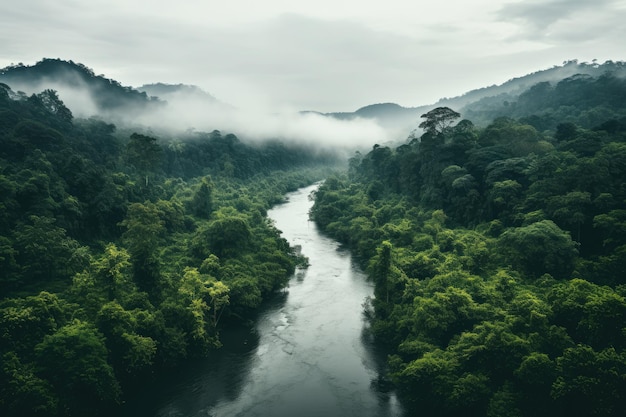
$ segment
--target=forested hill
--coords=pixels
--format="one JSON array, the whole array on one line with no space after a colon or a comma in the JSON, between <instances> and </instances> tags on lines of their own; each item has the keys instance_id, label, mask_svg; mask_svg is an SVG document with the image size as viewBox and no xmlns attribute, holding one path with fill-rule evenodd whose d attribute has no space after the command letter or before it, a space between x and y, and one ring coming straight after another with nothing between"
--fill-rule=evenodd
<instances>
[{"instance_id":1,"label":"forested hill","mask_svg":"<svg viewBox=\"0 0 626 417\"><path fill-rule=\"evenodd\" d=\"M151 97L157 97L160 99L166 100L170 97L178 95L183 95L187 97L191 97L196 99L214 103L218 101L215 97L196 86L180 84L173 84L155 83L153 84L145 84L138 88L139 91L144 92Z\"/></svg>"},{"instance_id":2,"label":"forested hill","mask_svg":"<svg viewBox=\"0 0 626 417\"><path fill-rule=\"evenodd\" d=\"M598 92L594 83L598 80L610 85L612 79L623 79L626 75L626 63L619 61L608 61L602 64L573 61L512 79L500 85L494 85L470 91L456 97L444 98L433 104L424 103L414 107L404 107L394 103L370 104L352 112L314 113L344 120L359 118L377 120L380 125L397 131L414 129L420 115L434 108L444 106L454 108L476 125L484 127L496 117L505 116L518 118L534 116L534 126L541 129L553 128L563 118L557 114L552 120L550 114L562 110L568 113L568 107L589 106L589 100L595 100L595 106L599 106L607 98L586 92ZM97 74L85 65L59 59L45 58L31 66L20 64L0 69L0 82L7 84L15 91L26 91L28 95L48 89L54 89L69 108L86 116L96 115L116 121L129 121L134 116L144 115L167 105L167 100L183 99L210 106L213 110L228 111L234 109L196 86L156 83L134 88L122 85L116 81ZM590 120L582 125L590 128L595 122L593 115L589 115ZM552 95L552 101L544 100L547 93ZM613 94L619 98L620 90ZM611 111L604 108L605 115Z\"/></svg>"},{"instance_id":3,"label":"forested hill","mask_svg":"<svg viewBox=\"0 0 626 417\"><path fill-rule=\"evenodd\" d=\"M15 91L24 91L29 95L49 88L61 93L62 99L69 101L74 111L85 111L89 113L83 116L97 115L101 116L125 114L136 114L152 110L164 104L157 99L150 97L146 93L130 87L123 86L117 81L95 74L93 70L82 64L58 59L45 58L30 67L22 64L10 66L0 70L0 82L7 84ZM96 108L89 108L94 104Z\"/></svg>"},{"instance_id":4,"label":"forested hill","mask_svg":"<svg viewBox=\"0 0 626 417\"><path fill-rule=\"evenodd\" d=\"M164 367L171 367L190 357L205 355L220 345L219 329L250 319L265 298L284 287L296 266L307 261L293 251L266 218L266 209L282 200L285 193L324 178L336 160L330 155L276 142L248 145L232 134L195 132L165 137L146 131L128 131L98 119L76 119L54 90L46 90L27 96L0 84L0 416L60 416L117 415L117 408L135 387L142 385ZM128 92L149 104L143 94Z\"/></svg>"},{"instance_id":5,"label":"forested hill","mask_svg":"<svg viewBox=\"0 0 626 417\"><path fill-rule=\"evenodd\" d=\"M414 128L420 115L434 108L443 106L457 109L463 117L471 120L475 124L483 127L498 116L526 117L539 114L536 107L548 110L547 105L553 106L556 111L560 105L564 107L588 101L585 90L581 83L590 83L600 78L614 78L623 79L626 75L626 63L619 61L608 61L602 64L580 62L573 60L554 67L511 79L500 85L494 85L470 91L456 97L444 98L433 104L424 103L415 107L404 107L394 103L384 103L368 105L353 112L344 112L326 113L327 116L343 119L363 118L376 119L384 126L405 127ZM563 94L561 103L557 102L547 103L536 96L542 88L544 95L548 89L554 89ZM573 97L578 93L579 97ZM516 105L519 99L520 105Z\"/></svg>"},{"instance_id":6,"label":"forested hill","mask_svg":"<svg viewBox=\"0 0 626 417\"><path fill-rule=\"evenodd\" d=\"M510 117L519 119L534 126L539 130L554 130L559 123L574 122L585 128L593 128L608 120L617 119L624 116L626 88L626 63L617 63L592 69L596 71L582 71L564 79L541 81L530 85L520 93L506 92L484 98L460 108L461 115L484 127L497 117Z\"/></svg>"},{"instance_id":7,"label":"forested hill","mask_svg":"<svg viewBox=\"0 0 626 417\"><path fill-rule=\"evenodd\" d=\"M552 416L625 416L626 404L626 79L604 74L600 77L574 76L555 85L537 84L514 103L492 104L491 114L519 115L511 107L523 112L523 118L499 117L481 128L448 107L439 107L424 114L421 125L425 132L397 147L375 146L369 153L352 157L348 174L328 179L316 194L313 218L327 233L347 244L366 266L375 284L372 330L377 340L388 345L390 375L411 415L442 416Z\"/></svg>"}]
</instances>

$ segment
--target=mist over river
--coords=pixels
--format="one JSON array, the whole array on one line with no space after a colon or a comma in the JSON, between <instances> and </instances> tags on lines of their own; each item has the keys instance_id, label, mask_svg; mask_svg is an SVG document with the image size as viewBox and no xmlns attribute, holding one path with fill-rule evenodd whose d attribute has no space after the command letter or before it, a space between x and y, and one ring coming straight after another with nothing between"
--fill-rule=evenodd
<instances>
[{"instance_id":1,"label":"mist over river","mask_svg":"<svg viewBox=\"0 0 626 417\"><path fill-rule=\"evenodd\" d=\"M378 352L366 330L367 324L363 314L363 304L373 293L373 287L353 261L349 252L341 248L337 242L320 234L313 222L308 221L308 212L312 204L308 196L318 186L310 186L289 194L287 202L270 210L268 215L292 246L299 245L311 264L307 269L297 271L288 288L265 307L251 329L233 329L222 332L223 347L209 358L188 364L146 388L125 406L125 415L153 417L185 416L230 417L240 416L277 417L344 417L348 416L371 417L399 416L403 414L394 393L381 390L379 371L384 367L384 355Z\"/></svg>"}]
</instances>

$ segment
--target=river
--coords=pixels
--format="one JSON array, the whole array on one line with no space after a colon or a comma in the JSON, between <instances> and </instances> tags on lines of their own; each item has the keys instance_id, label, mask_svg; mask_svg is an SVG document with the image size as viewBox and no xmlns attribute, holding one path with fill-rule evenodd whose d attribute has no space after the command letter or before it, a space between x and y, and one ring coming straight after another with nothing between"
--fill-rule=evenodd
<instances>
[{"instance_id":1,"label":"river","mask_svg":"<svg viewBox=\"0 0 626 417\"><path fill-rule=\"evenodd\" d=\"M287 202L270 209L268 215L292 246L299 245L303 254L309 258L310 267L296 272L287 289L268 304L256 321L253 329L234 329L222 334L224 347L205 361L195 361L149 387L126 407L127 415L151 417L240 417L348 417L393 417L402 415L402 409L393 392L385 392L378 383L384 361L367 332L367 324L363 314L363 302L374 293L372 285L353 261L348 251L341 248L337 242L320 234L313 222L308 221L308 212L312 204L308 197L316 186L310 186L289 194Z\"/></svg>"}]
</instances>

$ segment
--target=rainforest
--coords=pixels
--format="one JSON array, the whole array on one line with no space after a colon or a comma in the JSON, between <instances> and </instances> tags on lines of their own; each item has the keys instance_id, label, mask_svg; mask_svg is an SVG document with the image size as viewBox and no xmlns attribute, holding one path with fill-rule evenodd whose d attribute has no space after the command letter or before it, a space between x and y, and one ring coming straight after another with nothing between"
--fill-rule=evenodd
<instances>
[{"instance_id":1,"label":"rainforest","mask_svg":"<svg viewBox=\"0 0 626 417\"><path fill-rule=\"evenodd\" d=\"M143 385L193 360L214 361L224 342L220 336L239 326L252 326L262 310L286 293L295 275L310 266L306 251L284 238L267 211L284 203L286 194L322 181L312 192L309 216L324 237L339 242L366 274L354 276L373 285L373 294L356 307L367 325L360 338L371 337L384 358L376 384L396 393L406 416L623 416L626 405L626 85L623 62L602 65L574 64L580 73L560 79L532 83L527 88L478 94L475 100L448 100L412 113L413 128L403 136L371 146L350 143L339 150L305 141L253 140L218 130L167 130L103 116L77 117L53 87L27 94L10 86L26 68L5 68L0 79L0 411L3 416L57 416L116 415ZM143 109L166 108L166 103L107 81L108 105L132 99ZM103 81L79 66L88 79Z\"/></svg>"}]
</instances>

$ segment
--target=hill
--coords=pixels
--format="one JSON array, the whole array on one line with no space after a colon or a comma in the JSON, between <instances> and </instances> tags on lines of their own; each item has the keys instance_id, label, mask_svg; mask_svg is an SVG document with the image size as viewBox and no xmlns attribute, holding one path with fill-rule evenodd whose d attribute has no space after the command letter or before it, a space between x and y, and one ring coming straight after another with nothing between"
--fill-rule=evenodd
<instances>
[{"instance_id":1,"label":"hill","mask_svg":"<svg viewBox=\"0 0 626 417\"><path fill-rule=\"evenodd\" d=\"M327 116L342 120L352 120L357 118L370 119L376 120L381 126L388 128L405 128L405 130L411 130L414 126L422 113L430 108L429 106L424 106L409 108L403 107L395 103L380 103L365 106L353 112L336 112L323 114Z\"/></svg>"},{"instance_id":2,"label":"hill","mask_svg":"<svg viewBox=\"0 0 626 417\"><path fill-rule=\"evenodd\" d=\"M358 118L375 119L383 126L396 126L400 125L415 128L419 123L421 114L437 107L448 107L458 110L466 118L470 118L475 124L484 126L496 117L506 115L521 117L533 115L535 110L529 108L523 109L518 108L516 113L508 113L501 108L515 101L535 85L545 82L554 87L560 82L575 76L583 76L589 79L596 79L605 74L611 74L617 77L626 77L626 63L619 61L608 61L603 64L580 62L574 60L566 62L562 65L539 71L520 77L511 79L500 85L495 85L473 90L459 96L448 98L443 98L433 104L414 107L404 107L394 103L373 104L361 108L353 112L346 112L326 113L326 116L347 120ZM497 108L499 112L493 112Z\"/></svg>"},{"instance_id":3,"label":"hill","mask_svg":"<svg viewBox=\"0 0 626 417\"><path fill-rule=\"evenodd\" d=\"M32 66L19 65L6 67L0 70L0 82L7 84L15 91L21 91L29 95L38 93L45 89L53 89L57 91L61 98L72 111L78 115L87 117L93 115L110 116L123 114L130 116L164 105L159 99L149 97L146 93L127 86L123 86L117 81L95 74L93 70L82 64L58 59L45 58Z\"/></svg>"},{"instance_id":4,"label":"hill","mask_svg":"<svg viewBox=\"0 0 626 417\"><path fill-rule=\"evenodd\" d=\"M211 102L215 102L217 101L215 97L198 87L193 85L177 84L154 83L152 84L146 84L138 88L139 92L144 92L152 97L156 97L163 100L166 100L170 97L175 97L180 95L184 95L193 97Z\"/></svg>"},{"instance_id":5,"label":"hill","mask_svg":"<svg viewBox=\"0 0 626 417\"><path fill-rule=\"evenodd\" d=\"M191 85L155 83L135 88L122 85L118 82L97 74L85 65L68 61L46 58L32 66L18 65L0 69L0 82L9 85L13 91L23 91L25 95L37 94L46 88L56 90L60 98L73 113L81 118L94 115L114 123L146 124L151 126L172 127L178 124L184 129L192 127L214 129L233 128L233 120L241 120L236 108L223 103L199 87ZM313 111L302 113L319 115L342 121L373 121L388 132L390 137L403 138L420 124L421 115L437 107L450 107L460 112L463 118L470 119L476 126L485 126L498 116L534 120L528 122L540 130L555 129L560 116L552 117L562 106L577 106L580 118L584 112L601 105L604 100L612 100L607 95L598 96L597 92L607 90L594 85L595 80L603 79L606 84L611 78L626 78L626 63L609 61L602 64L573 61L512 79L500 85L494 85L470 91L457 97L443 98L435 103L413 107L404 107L394 103L380 103L368 105L351 112L320 113ZM602 118L589 116L589 122L577 120L584 128L603 123ZM259 121L241 123L236 126L256 124L268 118L262 115ZM604 113L604 119L619 118L614 114ZM596 91L591 95L587 94L590 88ZM614 92L619 96L619 88Z\"/></svg>"},{"instance_id":6,"label":"hill","mask_svg":"<svg viewBox=\"0 0 626 417\"><path fill-rule=\"evenodd\" d=\"M75 118L52 89L25 97L0 82L0 359L0 416L97 416L120 415L119 407L138 387L150 381L156 373L195 356L215 360L209 353L220 346L220 331L253 318L264 300L286 285L296 266L305 263L267 219L266 210L283 199L285 193L325 178L334 157L275 142L247 144L232 134L191 132L155 137L150 132L121 129L98 118ZM151 104L144 94L128 90L128 95ZM87 75L87 81L101 80L84 70L71 76Z\"/></svg>"},{"instance_id":7,"label":"hill","mask_svg":"<svg viewBox=\"0 0 626 417\"><path fill-rule=\"evenodd\" d=\"M473 118L444 107L426 113L424 134L398 146L374 146L368 154L355 153L347 173L327 179L316 193L311 216L323 232L341 241L361 261L374 285L374 296L366 307L374 339L387 345L389 377L408 416L425 415L434 417L511 416L523 417L624 416L626 397L626 216L626 80L617 70L595 74L574 74L561 80L533 79L517 93L499 93L512 98L506 104L484 98L470 105L483 120L498 115L484 127L475 125Z\"/></svg>"}]
</instances>

